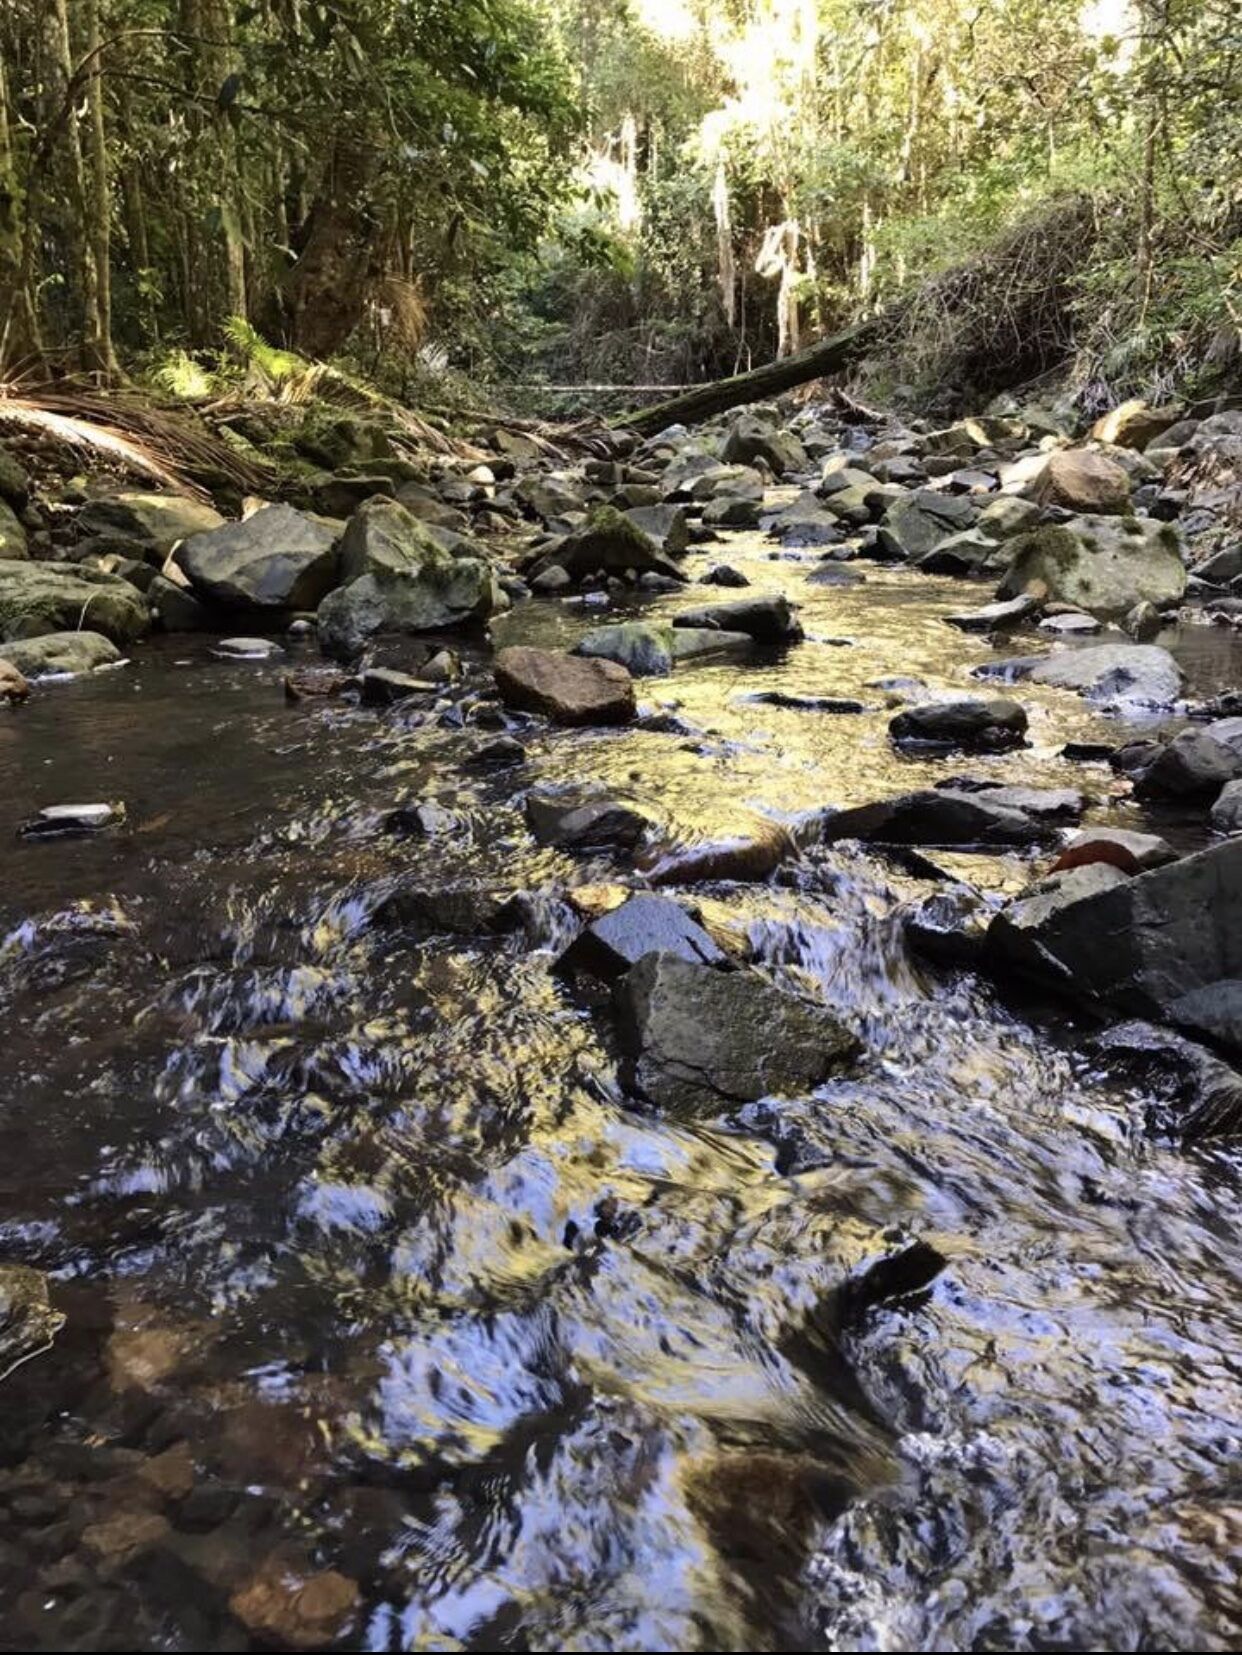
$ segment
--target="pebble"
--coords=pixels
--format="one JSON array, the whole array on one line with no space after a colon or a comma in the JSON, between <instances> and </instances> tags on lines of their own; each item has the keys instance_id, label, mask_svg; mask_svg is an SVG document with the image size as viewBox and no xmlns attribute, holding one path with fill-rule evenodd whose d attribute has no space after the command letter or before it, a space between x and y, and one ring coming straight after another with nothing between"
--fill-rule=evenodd
<instances>
[{"instance_id":1,"label":"pebble","mask_svg":"<svg viewBox=\"0 0 1242 1655\"><path fill-rule=\"evenodd\" d=\"M237 637L218 640L213 646L211 652L214 656L226 659L269 659L283 653L280 646L271 640L247 637Z\"/></svg>"}]
</instances>

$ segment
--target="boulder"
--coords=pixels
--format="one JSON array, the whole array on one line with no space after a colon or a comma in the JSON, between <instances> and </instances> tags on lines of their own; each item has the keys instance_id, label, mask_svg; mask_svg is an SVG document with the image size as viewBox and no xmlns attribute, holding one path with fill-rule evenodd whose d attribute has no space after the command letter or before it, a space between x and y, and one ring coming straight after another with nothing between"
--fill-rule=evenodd
<instances>
[{"instance_id":1,"label":"boulder","mask_svg":"<svg viewBox=\"0 0 1242 1655\"><path fill-rule=\"evenodd\" d=\"M1104 618L1120 618L1141 601L1161 605L1179 602L1185 590L1186 575L1178 532L1172 524L1127 517L1076 516L1064 524L1048 524L1012 542L1013 559L996 595L1009 599L1030 589Z\"/></svg>"},{"instance_id":2,"label":"boulder","mask_svg":"<svg viewBox=\"0 0 1242 1655\"><path fill-rule=\"evenodd\" d=\"M722 459L727 463L752 465L758 460L763 461L777 478L782 477L788 471L804 470L808 463L807 455L799 440L790 432L780 430L754 414L742 414L733 421L722 448Z\"/></svg>"},{"instance_id":3,"label":"boulder","mask_svg":"<svg viewBox=\"0 0 1242 1655\"><path fill-rule=\"evenodd\" d=\"M208 503L185 495L126 489L88 499L78 515L79 534L117 543L117 549L157 566L161 566L179 541L224 527L227 521Z\"/></svg>"},{"instance_id":4,"label":"boulder","mask_svg":"<svg viewBox=\"0 0 1242 1655\"><path fill-rule=\"evenodd\" d=\"M1072 690L1100 706L1119 709L1169 707L1179 696L1184 679L1180 668L1169 653L1156 645L1104 644L1059 651L1047 657L1007 663L1014 676L1028 676L1033 682Z\"/></svg>"},{"instance_id":5,"label":"boulder","mask_svg":"<svg viewBox=\"0 0 1242 1655\"><path fill-rule=\"evenodd\" d=\"M1025 710L1020 704L1006 698L964 698L951 701L931 701L907 708L895 716L889 723L890 737L896 745L922 745L966 751L997 752L1024 744L1028 720Z\"/></svg>"},{"instance_id":6,"label":"boulder","mask_svg":"<svg viewBox=\"0 0 1242 1655\"><path fill-rule=\"evenodd\" d=\"M544 714L562 725L619 724L632 720L636 710L632 674L611 660L585 658L523 646L515 646L500 650L494 665L496 684L506 706Z\"/></svg>"},{"instance_id":7,"label":"boulder","mask_svg":"<svg viewBox=\"0 0 1242 1655\"><path fill-rule=\"evenodd\" d=\"M14 640L0 646L0 659L7 661L27 677L34 679L50 675L84 673L120 660L121 652L110 639L99 633L87 630L51 633L25 640Z\"/></svg>"},{"instance_id":8,"label":"boulder","mask_svg":"<svg viewBox=\"0 0 1242 1655\"><path fill-rule=\"evenodd\" d=\"M621 512L610 506L599 506L593 510L586 526L564 537L548 561L563 568L575 581L594 575L624 575L628 572L638 575L648 572L657 572L681 581L684 577L656 540Z\"/></svg>"},{"instance_id":9,"label":"boulder","mask_svg":"<svg viewBox=\"0 0 1242 1655\"><path fill-rule=\"evenodd\" d=\"M15 512L6 501L0 498L0 560L25 560L30 555L26 531Z\"/></svg>"},{"instance_id":10,"label":"boulder","mask_svg":"<svg viewBox=\"0 0 1242 1655\"><path fill-rule=\"evenodd\" d=\"M28 474L23 466L6 446L0 443L0 499L6 502L18 512L24 510L29 500L30 491Z\"/></svg>"},{"instance_id":11,"label":"boulder","mask_svg":"<svg viewBox=\"0 0 1242 1655\"><path fill-rule=\"evenodd\" d=\"M631 524L657 544L669 556L681 556L689 549L690 541L689 523L685 512L681 507L670 504L651 504L626 510L623 514Z\"/></svg>"},{"instance_id":12,"label":"boulder","mask_svg":"<svg viewBox=\"0 0 1242 1655\"><path fill-rule=\"evenodd\" d=\"M1135 792L1142 797L1181 799L1214 799L1226 784L1242 774L1242 719L1228 719L1213 725L1185 728L1167 742L1160 745L1151 758L1134 771Z\"/></svg>"},{"instance_id":13,"label":"boulder","mask_svg":"<svg viewBox=\"0 0 1242 1655\"><path fill-rule=\"evenodd\" d=\"M667 949L647 954L613 986L625 1084L659 1108L714 1111L723 1103L746 1103L768 1095L805 1093L828 1078L858 1051L858 1042L826 1007L775 987L755 970L723 972Z\"/></svg>"},{"instance_id":14,"label":"boulder","mask_svg":"<svg viewBox=\"0 0 1242 1655\"><path fill-rule=\"evenodd\" d=\"M1230 835L1242 832L1242 778L1229 780L1222 789L1211 810L1211 825L1216 832Z\"/></svg>"},{"instance_id":15,"label":"boulder","mask_svg":"<svg viewBox=\"0 0 1242 1655\"><path fill-rule=\"evenodd\" d=\"M1086 796L1075 788L1038 788L998 783L991 780L966 777L953 777L936 784L937 789L948 789L959 793L984 794L990 803L1021 812L1038 821L1053 823L1078 820L1084 812L1088 802Z\"/></svg>"},{"instance_id":16,"label":"boulder","mask_svg":"<svg viewBox=\"0 0 1242 1655\"><path fill-rule=\"evenodd\" d=\"M361 476L340 475L328 478L317 486L314 497L316 508L322 515L335 519L347 519L366 501L376 496L393 497L394 485L391 478L380 475Z\"/></svg>"},{"instance_id":17,"label":"boulder","mask_svg":"<svg viewBox=\"0 0 1242 1655\"><path fill-rule=\"evenodd\" d=\"M364 532L355 537L351 567L366 567L367 571L328 594L319 605L317 618L322 649L340 659L352 659L377 635L441 630L487 619L507 605L490 564L481 558L456 558L443 550L410 519L412 535L404 522L394 526L390 515L384 523L376 521L377 507L389 515L403 509L391 502L371 502L356 517L371 516Z\"/></svg>"},{"instance_id":18,"label":"boulder","mask_svg":"<svg viewBox=\"0 0 1242 1655\"><path fill-rule=\"evenodd\" d=\"M613 661L624 667L633 677L666 676L671 672L673 661L671 646L672 627L637 621L604 625L586 634L576 646L575 653L587 657Z\"/></svg>"},{"instance_id":19,"label":"boulder","mask_svg":"<svg viewBox=\"0 0 1242 1655\"><path fill-rule=\"evenodd\" d=\"M167 632L177 632L209 630L212 625L212 617L207 607L186 588L161 573L152 571L152 578L147 590L147 596L159 625Z\"/></svg>"},{"instance_id":20,"label":"boulder","mask_svg":"<svg viewBox=\"0 0 1242 1655\"><path fill-rule=\"evenodd\" d=\"M709 501L703 511L702 522L705 528L712 529L720 528L741 530L755 528L760 524L763 512L762 501L731 495L721 495Z\"/></svg>"},{"instance_id":21,"label":"boulder","mask_svg":"<svg viewBox=\"0 0 1242 1655\"><path fill-rule=\"evenodd\" d=\"M989 928L989 951L1077 995L1136 1016L1168 1022L1236 1049L1242 1046L1242 839L1232 837L1208 849L1128 879L1115 869L1092 866L1060 876L1074 891L1037 914L1023 913L1022 903L1011 905ZM1087 888L1089 877L1101 882Z\"/></svg>"},{"instance_id":22,"label":"boulder","mask_svg":"<svg viewBox=\"0 0 1242 1655\"><path fill-rule=\"evenodd\" d=\"M345 585L366 575L420 575L426 565L444 565L447 553L425 524L397 501L376 497L364 502L350 519L340 540L338 551L338 578Z\"/></svg>"},{"instance_id":23,"label":"boulder","mask_svg":"<svg viewBox=\"0 0 1242 1655\"><path fill-rule=\"evenodd\" d=\"M977 509L966 496L924 489L902 495L888 506L881 521L879 533L881 543L892 556L915 561L931 552L948 537L974 527Z\"/></svg>"},{"instance_id":24,"label":"boulder","mask_svg":"<svg viewBox=\"0 0 1242 1655\"><path fill-rule=\"evenodd\" d=\"M262 507L250 517L185 539L174 555L173 563L185 573L196 595L210 603L229 610L312 610L337 581L337 528L284 504Z\"/></svg>"},{"instance_id":25,"label":"boulder","mask_svg":"<svg viewBox=\"0 0 1242 1655\"><path fill-rule=\"evenodd\" d=\"M674 899L639 892L586 926L557 960L556 969L569 975L584 973L609 983L626 972L648 953L660 951L689 961L716 967L725 966L727 958L708 933Z\"/></svg>"},{"instance_id":26,"label":"boulder","mask_svg":"<svg viewBox=\"0 0 1242 1655\"><path fill-rule=\"evenodd\" d=\"M834 513L825 507L814 492L807 490L770 520L768 527L768 536L787 548L812 548L835 544L842 540L843 536Z\"/></svg>"},{"instance_id":27,"label":"boulder","mask_svg":"<svg viewBox=\"0 0 1242 1655\"><path fill-rule=\"evenodd\" d=\"M986 793L974 793L943 789L929 789L901 795L876 803L839 810L827 818L820 835L827 842L850 839L884 844L1001 849L1037 844L1047 837L1048 825L1021 811L992 802Z\"/></svg>"},{"instance_id":28,"label":"boulder","mask_svg":"<svg viewBox=\"0 0 1242 1655\"><path fill-rule=\"evenodd\" d=\"M1076 513L1107 514L1127 511L1130 500L1130 479L1124 468L1102 454L1088 449L1066 449L1051 453L1034 487L1034 498L1040 505L1061 507Z\"/></svg>"},{"instance_id":29,"label":"boulder","mask_svg":"<svg viewBox=\"0 0 1242 1655\"><path fill-rule=\"evenodd\" d=\"M123 646L146 633L150 626L150 611L142 594L124 578L85 566L52 562L0 562L0 640L28 639L50 633L88 628Z\"/></svg>"},{"instance_id":30,"label":"boulder","mask_svg":"<svg viewBox=\"0 0 1242 1655\"><path fill-rule=\"evenodd\" d=\"M751 584L746 575L729 564L714 564L701 578L701 583L730 588L744 588Z\"/></svg>"},{"instance_id":31,"label":"boulder","mask_svg":"<svg viewBox=\"0 0 1242 1655\"><path fill-rule=\"evenodd\" d=\"M797 641L804 635L788 600L782 594L756 594L746 598L698 606L680 611L673 619L673 627L707 628L728 632L745 633L759 643L776 644Z\"/></svg>"},{"instance_id":32,"label":"boulder","mask_svg":"<svg viewBox=\"0 0 1242 1655\"><path fill-rule=\"evenodd\" d=\"M1181 417L1181 405L1169 404L1154 408L1142 399L1135 398L1123 402L1098 419L1090 429L1090 436L1097 441L1130 448L1141 451L1173 426Z\"/></svg>"}]
</instances>

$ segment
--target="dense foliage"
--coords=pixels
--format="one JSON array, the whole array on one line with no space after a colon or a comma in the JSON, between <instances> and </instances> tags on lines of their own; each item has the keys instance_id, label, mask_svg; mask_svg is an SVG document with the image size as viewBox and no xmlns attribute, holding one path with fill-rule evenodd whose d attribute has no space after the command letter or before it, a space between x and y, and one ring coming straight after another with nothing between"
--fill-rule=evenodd
<instances>
[{"instance_id":1,"label":"dense foliage","mask_svg":"<svg viewBox=\"0 0 1242 1655\"><path fill-rule=\"evenodd\" d=\"M849 319L918 292L875 375L920 386L999 382L1076 355L1081 379L1104 396L1222 371L1236 358L1242 225L1242 30L1229 0L638 0L10 0L0 14L0 361L112 372L157 357L192 374L213 353L261 340L319 358L347 351L371 373L421 357L494 380L684 382L770 359Z\"/></svg>"}]
</instances>

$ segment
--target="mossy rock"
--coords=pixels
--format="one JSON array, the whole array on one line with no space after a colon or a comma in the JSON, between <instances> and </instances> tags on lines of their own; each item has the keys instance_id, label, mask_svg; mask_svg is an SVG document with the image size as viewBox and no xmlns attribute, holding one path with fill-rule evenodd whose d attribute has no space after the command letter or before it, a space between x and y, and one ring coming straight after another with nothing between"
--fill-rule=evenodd
<instances>
[{"instance_id":1,"label":"mossy rock","mask_svg":"<svg viewBox=\"0 0 1242 1655\"><path fill-rule=\"evenodd\" d=\"M1071 603L1103 618L1120 618L1142 601L1161 606L1178 602L1185 591L1186 578L1177 531L1170 525L1148 520L1079 516L1064 524L1045 525L1012 541L1013 561L997 592L1000 598L1012 598L1040 585L1050 599ZM1137 527L1137 534L1128 526L1132 521Z\"/></svg>"}]
</instances>

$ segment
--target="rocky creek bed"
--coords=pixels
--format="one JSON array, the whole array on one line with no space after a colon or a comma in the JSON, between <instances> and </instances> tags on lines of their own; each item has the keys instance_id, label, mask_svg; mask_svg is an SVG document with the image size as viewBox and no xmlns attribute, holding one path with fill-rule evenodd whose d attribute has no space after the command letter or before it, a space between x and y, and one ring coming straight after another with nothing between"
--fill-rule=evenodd
<instances>
[{"instance_id":1,"label":"rocky creek bed","mask_svg":"<svg viewBox=\"0 0 1242 1655\"><path fill-rule=\"evenodd\" d=\"M445 634L337 667L302 634L247 616L274 653L220 651L221 626L118 645L126 662L41 684L0 718L0 1074L0 1371L0 1572L5 1648L1237 1648L1238 1447L1242 1399L1236 981L1231 938L1242 890L1223 816L1240 646L1157 592L1141 645L1114 628L1074 640L1037 630L1046 588L1005 640L948 623L988 601L991 588L843 542L842 518L772 540L755 527L671 553L675 575L528 599ZM606 625L635 623L606 652L693 649L650 677L612 667L567 688L563 653ZM1103 644L1174 678L1162 700L1106 662L1092 701L1063 684ZM688 610L771 596L739 643L670 624ZM85 800L125 807L69 837L39 811ZM797 483L759 482L767 515L816 516ZM951 504L930 541L966 531ZM467 610L494 573L467 570Z\"/></svg>"}]
</instances>

